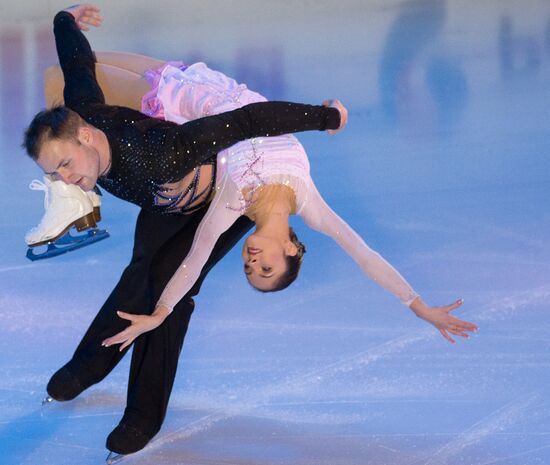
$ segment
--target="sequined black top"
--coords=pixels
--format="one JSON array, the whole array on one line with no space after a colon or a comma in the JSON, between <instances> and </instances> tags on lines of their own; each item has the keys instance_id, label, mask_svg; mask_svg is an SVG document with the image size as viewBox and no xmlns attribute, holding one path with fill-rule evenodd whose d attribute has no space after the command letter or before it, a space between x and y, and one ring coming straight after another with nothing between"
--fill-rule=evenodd
<instances>
[{"instance_id":1,"label":"sequined black top","mask_svg":"<svg viewBox=\"0 0 550 465\"><path fill-rule=\"evenodd\" d=\"M64 95L65 105L78 113L85 120L106 134L111 150L111 166L107 174L98 180L98 184L114 195L149 210L163 211L163 207L156 205L154 200L160 185L180 180L195 167L204 163L216 156L217 152L242 140L260 136L277 135L308 130L336 129L341 121L338 109L282 102L265 102L251 104L230 112L198 119L182 125L149 117L130 108L107 105L95 75L95 58L89 43L78 27L72 14L60 11L54 18L54 32L59 60L65 79Z\"/></svg>"}]
</instances>

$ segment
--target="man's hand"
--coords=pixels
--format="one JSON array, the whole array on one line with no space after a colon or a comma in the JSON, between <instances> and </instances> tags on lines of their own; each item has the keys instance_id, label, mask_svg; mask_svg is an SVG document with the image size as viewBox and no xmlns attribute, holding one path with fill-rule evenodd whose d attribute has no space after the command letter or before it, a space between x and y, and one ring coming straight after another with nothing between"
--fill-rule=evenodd
<instances>
[{"instance_id":1,"label":"man's hand","mask_svg":"<svg viewBox=\"0 0 550 465\"><path fill-rule=\"evenodd\" d=\"M63 10L73 15L77 24L80 29L84 31L88 31L90 26L99 27L103 21L103 17L99 14L100 10L97 6L90 4L84 4L80 5L74 5Z\"/></svg>"},{"instance_id":2,"label":"man's hand","mask_svg":"<svg viewBox=\"0 0 550 465\"><path fill-rule=\"evenodd\" d=\"M323 102L323 106L335 108L340 112L340 125L337 129L333 130L329 130L327 131L331 136L342 130L346 126L348 119L348 112L344 105L338 100L334 99L335 100L326 100Z\"/></svg>"},{"instance_id":3,"label":"man's hand","mask_svg":"<svg viewBox=\"0 0 550 465\"><path fill-rule=\"evenodd\" d=\"M462 305L463 300L461 299L449 305L438 307L430 307L425 304L419 296L411 303L410 307L415 313L419 317L430 323L438 329L443 337L452 343L455 343L454 339L449 334L469 338L468 332L474 332L478 330L477 325L461 320L450 315L450 312L456 309Z\"/></svg>"},{"instance_id":4,"label":"man's hand","mask_svg":"<svg viewBox=\"0 0 550 465\"><path fill-rule=\"evenodd\" d=\"M117 311L117 315L122 318L131 322L131 325L119 333L103 341L101 346L108 347L114 344L122 344L119 349L120 352L133 343L133 342L139 335L152 330L161 325L170 312L169 310L164 307L160 306L155 309L152 315L138 315Z\"/></svg>"}]
</instances>

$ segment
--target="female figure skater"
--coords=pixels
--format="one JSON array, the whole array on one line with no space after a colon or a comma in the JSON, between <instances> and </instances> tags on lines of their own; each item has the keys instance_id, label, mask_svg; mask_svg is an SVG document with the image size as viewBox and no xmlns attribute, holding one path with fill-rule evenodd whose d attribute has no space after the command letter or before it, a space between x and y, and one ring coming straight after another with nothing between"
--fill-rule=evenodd
<instances>
[{"instance_id":1,"label":"female figure skater","mask_svg":"<svg viewBox=\"0 0 550 465\"><path fill-rule=\"evenodd\" d=\"M332 237L359 265L368 276L396 296L419 317L434 325L447 340L454 342L450 334L468 338L467 331L476 331L476 325L455 318L448 313L463 304L461 299L444 307L429 307L394 268L372 249L325 203L310 177L308 159L303 147L293 135L262 137L241 142L219 153L215 164L198 166L192 176L179 183L165 184L157 202L169 209L198 208L210 200L208 210L196 232L191 250L165 288L152 315L134 315L119 311L119 316L132 322L128 328L103 342L105 346L121 344L120 351L131 344L138 335L158 327L171 312L174 306L192 288L218 239L243 214L256 223L256 231L246 239L242 254L246 278L252 286L261 291L268 292L284 289L296 278L305 250L288 224L290 214L299 214L308 226ZM189 65L169 63L146 73L154 88L143 97L142 112L182 124L193 119L230 110L252 102L265 102L265 98L221 73L211 70L203 62ZM119 56L110 56L115 65L120 57L123 62L148 60L142 57ZM100 61L108 61L109 57L100 55ZM144 68L142 63L135 68Z\"/></svg>"}]
</instances>

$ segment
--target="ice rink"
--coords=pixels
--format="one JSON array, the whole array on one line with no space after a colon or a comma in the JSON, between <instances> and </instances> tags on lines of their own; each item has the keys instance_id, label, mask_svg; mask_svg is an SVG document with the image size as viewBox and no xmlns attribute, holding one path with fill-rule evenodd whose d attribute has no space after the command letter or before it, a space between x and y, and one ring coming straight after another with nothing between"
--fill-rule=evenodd
<instances>
[{"instance_id":1,"label":"ice rink","mask_svg":"<svg viewBox=\"0 0 550 465\"><path fill-rule=\"evenodd\" d=\"M300 279L286 291L265 296L253 291L242 277L238 246L210 273L202 289L180 359L179 370L164 427L145 450L126 458L122 463L160 465L550 465L550 446L550 2L546 0L290 0L278 2L254 0L124 1L98 1L105 19L103 26L86 34L95 50L123 50L169 59L205 62L274 99L320 104L326 98L340 98L350 111L348 128L334 137L312 132L298 136L310 155L313 177L326 200L379 252L393 264L431 305L449 304L461 296L466 302L455 315L480 325L478 334L452 345L367 277L336 244L293 221L308 250ZM28 189L29 182L42 174L20 147L23 130L42 106L42 71L56 60L51 23L56 12L68 5L57 0L38 3L25 0L0 5L0 227L0 463L7 465L88 465L105 463L105 437L119 423L125 403L129 356L107 378L70 402L40 406L49 377L66 362L130 258L136 207L105 194L102 226L112 234L110 239L62 256L32 263L25 258L24 233L39 222L43 212L43 194Z\"/></svg>"}]
</instances>

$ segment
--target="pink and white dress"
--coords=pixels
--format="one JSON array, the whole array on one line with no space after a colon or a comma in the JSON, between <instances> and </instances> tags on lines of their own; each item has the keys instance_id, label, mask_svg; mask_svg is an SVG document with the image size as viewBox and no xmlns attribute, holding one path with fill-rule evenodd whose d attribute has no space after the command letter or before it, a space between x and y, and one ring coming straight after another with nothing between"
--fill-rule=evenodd
<instances>
[{"instance_id":1,"label":"pink and white dress","mask_svg":"<svg viewBox=\"0 0 550 465\"><path fill-rule=\"evenodd\" d=\"M217 157L217 174L215 194L197 230L190 251L165 288L157 304L171 309L192 288L218 239L247 209L250 195L244 196L243 192L253 193L260 185L285 184L292 188L296 196L296 214L300 215L308 226L333 238L358 264L369 277L398 297L403 304L409 305L418 295L398 272L377 253L370 248L357 233L326 204L311 179L309 162L303 146L292 134L274 137L261 137L240 142L220 152ZM168 64L156 73L152 73L153 90L145 96L142 111L152 115L182 124L190 120L235 109L247 104L267 100L263 96L219 72L211 70L203 63L197 63L187 67Z\"/></svg>"}]
</instances>

